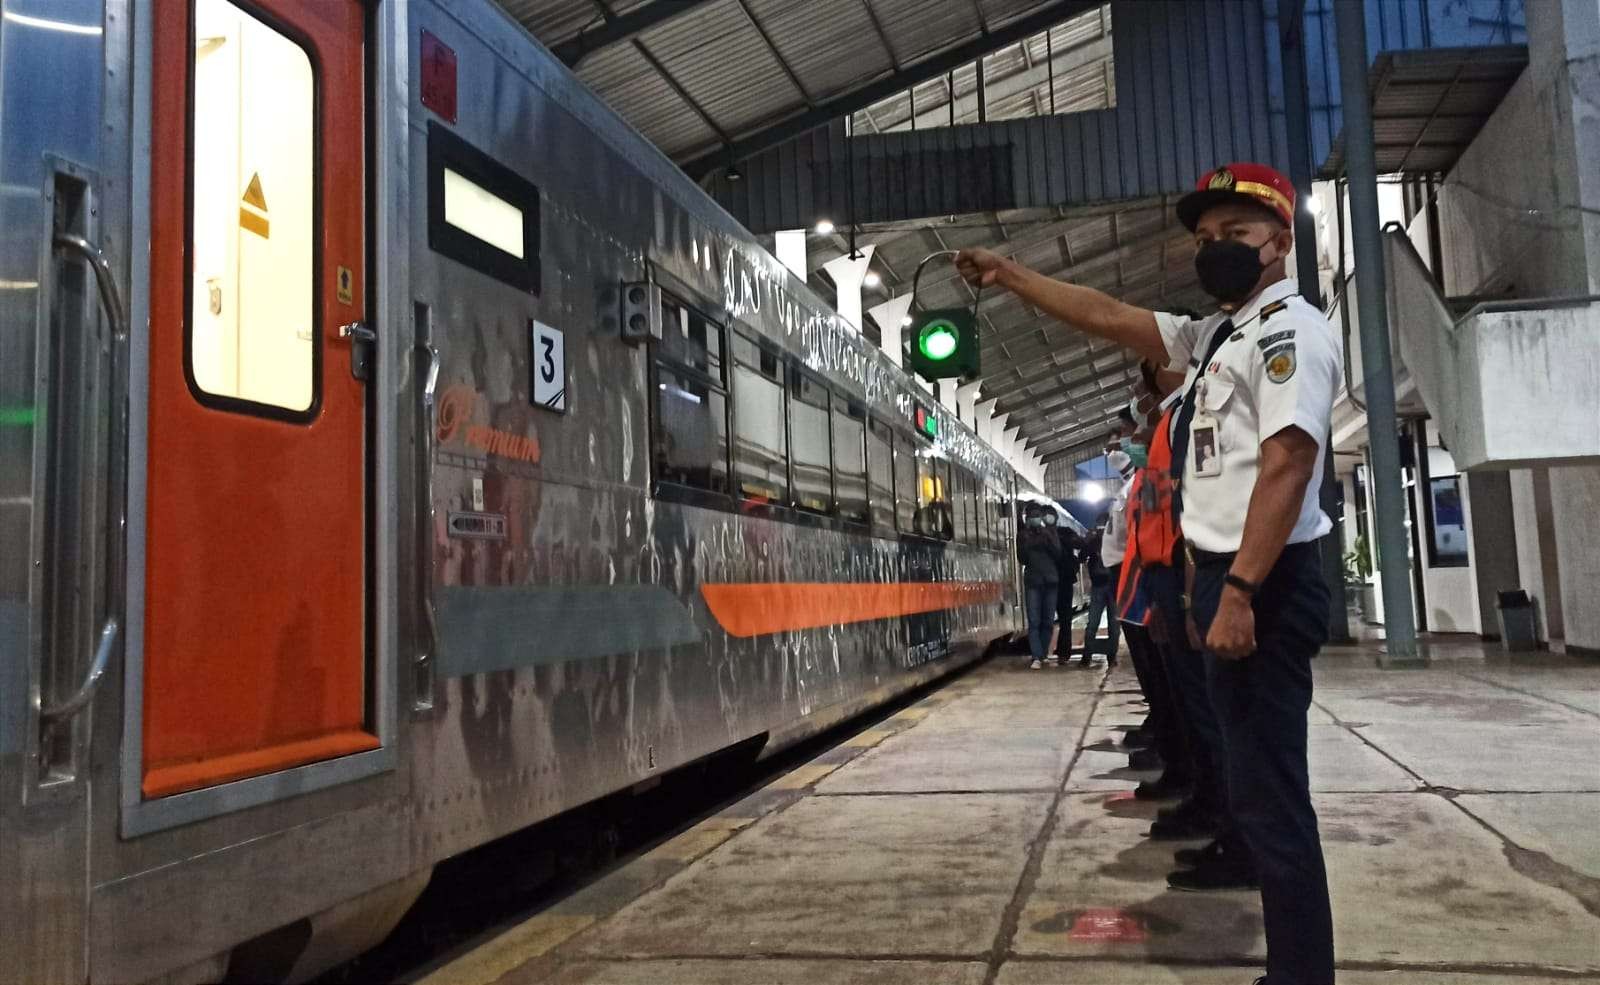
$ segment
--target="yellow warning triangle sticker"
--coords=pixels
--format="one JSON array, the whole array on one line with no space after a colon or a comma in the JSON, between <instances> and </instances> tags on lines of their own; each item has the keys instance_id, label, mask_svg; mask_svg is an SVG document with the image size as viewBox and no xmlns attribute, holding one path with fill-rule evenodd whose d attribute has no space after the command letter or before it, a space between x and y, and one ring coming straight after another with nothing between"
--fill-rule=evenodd
<instances>
[{"instance_id":1,"label":"yellow warning triangle sticker","mask_svg":"<svg viewBox=\"0 0 1600 985\"><path fill-rule=\"evenodd\" d=\"M242 202L255 207L263 212L267 212L267 205L262 188L259 172L254 172L242 198Z\"/></svg>"},{"instance_id":2,"label":"yellow warning triangle sticker","mask_svg":"<svg viewBox=\"0 0 1600 985\"><path fill-rule=\"evenodd\" d=\"M239 213L239 223L242 228L265 238L270 237L270 221L259 172L254 172L242 198Z\"/></svg>"}]
</instances>

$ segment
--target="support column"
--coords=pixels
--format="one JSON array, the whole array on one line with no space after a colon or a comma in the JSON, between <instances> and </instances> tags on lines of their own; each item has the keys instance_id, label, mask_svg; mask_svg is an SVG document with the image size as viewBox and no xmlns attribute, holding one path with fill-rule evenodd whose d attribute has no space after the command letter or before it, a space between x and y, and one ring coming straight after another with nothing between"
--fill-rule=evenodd
<instances>
[{"instance_id":1,"label":"support column","mask_svg":"<svg viewBox=\"0 0 1600 985\"><path fill-rule=\"evenodd\" d=\"M1303 298L1320 312L1323 308L1320 287L1316 220L1308 205L1312 198L1313 166L1303 39L1303 0L1288 0L1280 6L1280 36L1290 178L1296 190L1297 204L1294 227L1298 287ZM1323 478L1319 497L1322 508L1335 524L1322 543L1323 571L1330 593L1329 629L1332 642L1351 641L1342 562L1343 537L1338 480L1335 471L1331 432L1324 451Z\"/></svg>"},{"instance_id":2,"label":"support column","mask_svg":"<svg viewBox=\"0 0 1600 985\"><path fill-rule=\"evenodd\" d=\"M807 254L807 230L779 230L774 235L774 253L779 261L804 283L808 277Z\"/></svg>"},{"instance_id":3,"label":"support column","mask_svg":"<svg viewBox=\"0 0 1600 985\"><path fill-rule=\"evenodd\" d=\"M957 411L957 394L958 384L956 379L938 380L937 391L939 402L953 413Z\"/></svg>"},{"instance_id":4,"label":"support column","mask_svg":"<svg viewBox=\"0 0 1600 985\"><path fill-rule=\"evenodd\" d=\"M902 365L902 334L913 298L909 292L895 297L872 308L867 313L881 328L880 347L893 363L898 366Z\"/></svg>"},{"instance_id":5,"label":"support column","mask_svg":"<svg viewBox=\"0 0 1600 985\"><path fill-rule=\"evenodd\" d=\"M1405 495L1402 485L1396 424L1394 383L1387 313L1387 289L1378 208L1374 140L1367 82L1369 70L1364 4L1357 0L1336 0L1334 5L1337 28L1345 145L1358 296L1364 391L1373 468L1371 476L1376 500L1376 531L1384 599L1386 644L1381 666L1420 664L1410 588Z\"/></svg>"},{"instance_id":6,"label":"support column","mask_svg":"<svg viewBox=\"0 0 1600 985\"><path fill-rule=\"evenodd\" d=\"M979 402L974 405L974 430L982 441L992 444L993 422L992 411L996 404L995 398Z\"/></svg>"},{"instance_id":7,"label":"support column","mask_svg":"<svg viewBox=\"0 0 1600 985\"><path fill-rule=\"evenodd\" d=\"M871 244L859 249L854 257L847 253L824 264L823 268L837 286L837 312L859 333L862 323L861 286L866 275L875 246Z\"/></svg>"},{"instance_id":8,"label":"support column","mask_svg":"<svg viewBox=\"0 0 1600 985\"><path fill-rule=\"evenodd\" d=\"M970 427L974 427L975 421L975 408L981 382L974 382L959 384L956 389L956 405L959 419Z\"/></svg>"}]
</instances>

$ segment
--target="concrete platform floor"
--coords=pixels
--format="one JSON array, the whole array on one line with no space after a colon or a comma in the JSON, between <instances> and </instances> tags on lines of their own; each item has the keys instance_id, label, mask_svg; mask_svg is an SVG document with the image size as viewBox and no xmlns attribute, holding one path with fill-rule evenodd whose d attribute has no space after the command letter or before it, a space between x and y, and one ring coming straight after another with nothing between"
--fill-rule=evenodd
<instances>
[{"instance_id":1,"label":"concrete platform floor","mask_svg":"<svg viewBox=\"0 0 1600 985\"><path fill-rule=\"evenodd\" d=\"M1259 902L1254 893L1180 894L1164 886L1173 847L1142 837L1155 808L1130 797L1139 778L1108 743L1142 716L1131 671L1033 670L1008 657L980 667L618 869L544 912L493 934L425 979L429 985L550 983L612 985L1243 985L1259 974L1263 956ZM1505 657L1475 644L1437 646L1426 670L1376 670L1371 645L1329 650L1316 664L1317 694L1311 721L1312 773L1334 901L1340 980L1345 985L1535 985L1600 979L1600 662L1555 656Z\"/></svg>"}]
</instances>

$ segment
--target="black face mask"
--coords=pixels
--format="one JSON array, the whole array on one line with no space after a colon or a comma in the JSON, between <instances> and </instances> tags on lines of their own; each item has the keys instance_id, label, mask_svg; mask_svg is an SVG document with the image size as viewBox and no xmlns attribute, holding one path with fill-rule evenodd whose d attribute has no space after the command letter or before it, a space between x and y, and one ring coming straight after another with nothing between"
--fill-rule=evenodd
<instances>
[{"instance_id":1,"label":"black face mask","mask_svg":"<svg viewBox=\"0 0 1600 985\"><path fill-rule=\"evenodd\" d=\"M1240 241L1228 239L1207 242L1198 249L1195 259L1195 268L1202 287L1209 294L1224 303L1239 303L1247 298L1266 266L1260 261L1260 251L1266 244L1255 247Z\"/></svg>"}]
</instances>

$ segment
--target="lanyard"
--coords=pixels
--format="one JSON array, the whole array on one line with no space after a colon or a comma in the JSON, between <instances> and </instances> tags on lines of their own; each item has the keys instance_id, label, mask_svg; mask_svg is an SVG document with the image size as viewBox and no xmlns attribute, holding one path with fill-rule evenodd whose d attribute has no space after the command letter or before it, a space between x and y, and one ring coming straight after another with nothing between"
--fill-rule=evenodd
<instances>
[{"instance_id":1,"label":"lanyard","mask_svg":"<svg viewBox=\"0 0 1600 985\"><path fill-rule=\"evenodd\" d=\"M1233 331L1232 319L1226 319L1214 329L1194 379L1185 393L1176 420L1172 440L1172 457L1170 475L1174 483L1172 502L1174 522L1180 521L1182 510L1182 478L1185 470L1190 441L1192 423L1196 407L1199 385L1206 375L1207 367L1221 346Z\"/></svg>"}]
</instances>

